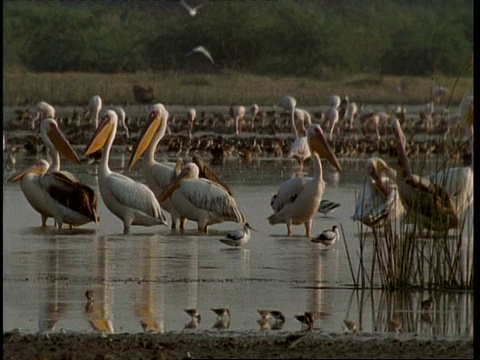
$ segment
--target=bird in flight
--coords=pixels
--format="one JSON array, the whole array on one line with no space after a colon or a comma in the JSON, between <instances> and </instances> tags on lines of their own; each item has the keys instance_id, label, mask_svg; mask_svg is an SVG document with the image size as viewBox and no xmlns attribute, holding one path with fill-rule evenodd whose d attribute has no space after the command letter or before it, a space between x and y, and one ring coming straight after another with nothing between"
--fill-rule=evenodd
<instances>
[{"instance_id":1,"label":"bird in flight","mask_svg":"<svg viewBox=\"0 0 480 360\"><path fill-rule=\"evenodd\" d=\"M184 7L193 18L197 13L198 9L202 6L201 4L195 7L192 7L187 4L184 0L179 1L180 5Z\"/></svg>"},{"instance_id":2,"label":"bird in flight","mask_svg":"<svg viewBox=\"0 0 480 360\"><path fill-rule=\"evenodd\" d=\"M214 61L209 51L207 50L202 46L197 46L188 53L187 52L187 56L195 52L200 53L207 57L213 65L214 63Z\"/></svg>"}]
</instances>

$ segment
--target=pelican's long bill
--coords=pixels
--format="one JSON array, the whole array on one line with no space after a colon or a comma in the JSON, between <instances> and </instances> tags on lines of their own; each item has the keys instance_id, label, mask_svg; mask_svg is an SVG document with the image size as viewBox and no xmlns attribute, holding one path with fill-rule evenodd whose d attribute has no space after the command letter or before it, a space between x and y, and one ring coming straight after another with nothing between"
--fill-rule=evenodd
<instances>
[{"instance_id":1,"label":"pelican's long bill","mask_svg":"<svg viewBox=\"0 0 480 360\"><path fill-rule=\"evenodd\" d=\"M316 152L319 156L324 158L328 161L340 172L342 172L342 169L337 158L329 145L321 127L317 123L309 128L309 134L308 138L309 144L311 149Z\"/></svg>"},{"instance_id":2,"label":"pelican's long bill","mask_svg":"<svg viewBox=\"0 0 480 360\"><path fill-rule=\"evenodd\" d=\"M103 116L101 124L99 125L94 134L87 145L84 155L88 156L103 148L105 144L108 139L110 134L113 130L114 124L110 119L110 116L107 114Z\"/></svg>"},{"instance_id":3,"label":"pelican's long bill","mask_svg":"<svg viewBox=\"0 0 480 360\"><path fill-rule=\"evenodd\" d=\"M404 176L411 176L411 169L407 157L405 147L405 143L406 143L404 134L400 124L397 118L394 118L391 124L393 132L397 139L398 147L398 152L400 156L399 161L400 159L401 165L400 163Z\"/></svg>"},{"instance_id":4,"label":"pelican's long bill","mask_svg":"<svg viewBox=\"0 0 480 360\"><path fill-rule=\"evenodd\" d=\"M152 109L149 116L147 123L140 136L135 146L128 167L130 171L145 152L158 130L161 126L163 121L167 121L167 117L162 114L162 116L158 116L158 112Z\"/></svg>"},{"instance_id":5,"label":"pelican's long bill","mask_svg":"<svg viewBox=\"0 0 480 360\"><path fill-rule=\"evenodd\" d=\"M49 164L44 160L39 160L34 164L22 171L14 175L7 180L10 182L15 182L20 180L26 175L30 173L37 174L41 174L45 173L47 169Z\"/></svg>"},{"instance_id":6,"label":"pelican's long bill","mask_svg":"<svg viewBox=\"0 0 480 360\"><path fill-rule=\"evenodd\" d=\"M189 175L189 171L185 171L185 167L180 173L176 175L169 185L161 194L157 196L157 200L161 203L171 196L175 190L176 190L180 187L182 180L188 176Z\"/></svg>"},{"instance_id":7,"label":"pelican's long bill","mask_svg":"<svg viewBox=\"0 0 480 360\"><path fill-rule=\"evenodd\" d=\"M82 164L78 156L75 151L62 132L59 128L56 123L54 124L48 123L50 125L49 129L46 134L57 150L61 154L68 160L72 162L78 164ZM48 122L42 122L42 124L46 124L46 127Z\"/></svg>"}]
</instances>

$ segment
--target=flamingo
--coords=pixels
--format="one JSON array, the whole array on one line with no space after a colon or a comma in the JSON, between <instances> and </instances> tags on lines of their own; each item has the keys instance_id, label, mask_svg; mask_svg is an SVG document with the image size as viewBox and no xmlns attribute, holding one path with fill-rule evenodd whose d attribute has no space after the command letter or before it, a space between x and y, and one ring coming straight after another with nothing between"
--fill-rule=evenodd
<instances>
[{"instance_id":1,"label":"flamingo","mask_svg":"<svg viewBox=\"0 0 480 360\"><path fill-rule=\"evenodd\" d=\"M92 221L98 223L99 219L97 211L98 199L96 194L93 189L76 179L71 173L60 170L60 153L73 163L80 164L79 158L59 128L55 120L51 118L45 118L40 125L41 135L42 139L49 150L52 158L52 162L47 170L41 177L41 184L45 199L45 204L53 216L58 227L61 229L64 223L74 226L80 226Z\"/></svg>"},{"instance_id":2,"label":"flamingo","mask_svg":"<svg viewBox=\"0 0 480 360\"><path fill-rule=\"evenodd\" d=\"M229 115L234 119L235 125L235 131L237 136L241 135L242 123L245 115L246 109L244 106L240 105L232 105L229 111Z\"/></svg>"},{"instance_id":3,"label":"flamingo","mask_svg":"<svg viewBox=\"0 0 480 360\"><path fill-rule=\"evenodd\" d=\"M295 108L294 115L296 120L294 123L296 138L292 144L288 153L287 157L294 157L299 162L300 166L297 175L304 175L304 163L306 159L310 157L311 154L306 135L306 125L307 127L311 125L311 117L309 113L305 110L299 108ZM296 125L297 123L300 124L300 132Z\"/></svg>"},{"instance_id":4,"label":"flamingo","mask_svg":"<svg viewBox=\"0 0 480 360\"><path fill-rule=\"evenodd\" d=\"M111 148L114 141L117 129L118 119L116 112L112 110L108 110L103 117L100 125L90 140L85 151L85 155L89 155L100 149L104 149L102 155L99 166L98 179L100 193L105 204L108 209L123 222L124 226L123 230L124 234L128 234L130 230L131 225L152 226L157 225L167 225L167 220L153 192L145 185L119 173L113 172L110 170L108 165Z\"/></svg>"},{"instance_id":5,"label":"flamingo","mask_svg":"<svg viewBox=\"0 0 480 360\"><path fill-rule=\"evenodd\" d=\"M312 124L307 131L307 138L312 154L311 156L314 169L314 174L313 178L299 177L292 178L284 182L271 200L272 206L274 213L267 218L271 226L280 223L285 223L287 227L287 236L291 236L293 231L292 225L299 225L303 224L305 227L305 236L310 237L311 233L312 220L319 207L325 187L321 162L319 156L325 157L338 171L342 171L341 167L335 155L329 146L320 125L316 124Z\"/></svg>"},{"instance_id":6,"label":"flamingo","mask_svg":"<svg viewBox=\"0 0 480 360\"><path fill-rule=\"evenodd\" d=\"M99 95L95 95L90 99L87 111L85 115L90 117L90 121L94 123L96 130L98 127L98 123L100 112L102 108L102 100L100 96Z\"/></svg>"},{"instance_id":7,"label":"flamingo","mask_svg":"<svg viewBox=\"0 0 480 360\"><path fill-rule=\"evenodd\" d=\"M182 170L163 193L157 198L161 202L170 197L173 206L180 214L188 219L197 222L198 231L208 234L208 227L214 224L221 223L225 221L231 221L239 223L244 223L245 219L236 202L233 196L228 193L227 190L217 183L208 179L199 178L199 168L195 163L191 162L185 165Z\"/></svg>"},{"instance_id":8,"label":"flamingo","mask_svg":"<svg viewBox=\"0 0 480 360\"><path fill-rule=\"evenodd\" d=\"M50 118L55 119L55 110L53 106L48 103L44 101L41 101L36 105L37 113L36 117L32 119L32 129L38 129L40 125L45 118Z\"/></svg>"},{"instance_id":9,"label":"flamingo","mask_svg":"<svg viewBox=\"0 0 480 360\"><path fill-rule=\"evenodd\" d=\"M289 112L291 115L291 120L292 126L294 130L296 139L298 135L297 129L295 125L295 113L294 113L296 105L296 99L291 96L284 96L280 101L279 105L282 107L285 112Z\"/></svg>"},{"instance_id":10,"label":"flamingo","mask_svg":"<svg viewBox=\"0 0 480 360\"><path fill-rule=\"evenodd\" d=\"M9 182L15 182L20 181L20 186L23 193L28 202L41 216L41 226L46 228L46 222L48 218L53 217L52 213L46 205L42 187L41 184L41 178L47 171L50 165L46 160L40 159L33 165L13 176L8 179Z\"/></svg>"},{"instance_id":11,"label":"flamingo","mask_svg":"<svg viewBox=\"0 0 480 360\"><path fill-rule=\"evenodd\" d=\"M259 106L256 104L252 104L250 108L251 116L251 129L253 132L254 128L254 123L256 119L256 117L259 111Z\"/></svg>"},{"instance_id":12,"label":"flamingo","mask_svg":"<svg viewBox=\"0 0 480 360\"><path fill-rule=\"evenodd\" d=\"M188 131L189 137L191 140L193 133L193 131L194 123L196 119L196 110L193 108L192 108L190 109L189 110L187 114L188 127Z\"/></svg>"},{"instance_id":13,"label":"flamingo","mask_svg":"<svg viewBox=\"0 0 480 360\"><path fill-rule=\"evenodd\" d=\"M151 106L147 122L138 139L132 152L128 168L131 170L142 156L144 156L143 167L144 175L148 186L155 196L159 196L168 186L181 169L177 168L175 163L167 162L159 162L155 161L155 152L161 139L165 136L169 114L163 104L158 103ZM180 217L180 213L172 205L170 199L167 199L161 203L162 208L170 213L171 221L171 228L176 229L178 219L180 222L180 229L184 229L186 217Z\"/></svg>"},{"instance_id":14,"label":"flamingo","mask_svg":"<svg viewBox=\"0 0 480 360\"><path fill-rule=\"evenodd\" d=\"M339 120L339 111L338 109L341 101L339 96L337 95L333 95L330 100L330 106L328 110L327 111L327 118L326 120L327 122L328 140L332 142L333 132L335 128L335 127Z\"/></svg>"}]
</instances>

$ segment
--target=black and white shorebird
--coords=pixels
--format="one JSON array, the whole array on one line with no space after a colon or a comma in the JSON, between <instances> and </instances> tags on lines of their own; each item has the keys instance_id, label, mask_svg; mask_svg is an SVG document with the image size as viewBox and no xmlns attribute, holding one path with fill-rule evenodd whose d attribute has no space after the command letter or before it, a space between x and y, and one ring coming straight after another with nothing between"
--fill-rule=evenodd
<instances>
[{"instance_id":1,"label":"black and white shorebird","mask_svg":"<svg viewBox=\"0 0 480 360\"><path fill-rule=\"evenodd\" d=\"M326 199L322 199L324 200L321 200L320 205L318 211L319 212L325 215L327 215L333 211L340 206L340 203L337 203Z\"/></svg>"},{"instance_id":2,"label":"black and white shorebird","mask_svg":"<svg viewBox=\"0 0 480 360\"><path fill-rule=\"evenodd\" d=\"M219 239L219 241L225 244L236 248L245 245L249 241L251 236L251 232L250 230L256 231L255 229L250 226L248 222L246 223L245 223L242 229L237 229L232 231L227 234L225 238Z\"/></svg>"},{"instance_id":3,"label":"black and white shorebird","mask_svg":"<svg viewBox=\"0 0 480 360\"><path fill-rule=\"evenodd\" d=\"M334 225L331 230L325 230L316 237L311 239L312 242L317 243L321 243L328 247L329 246L333 245L340 237L340 233L338 227Z\"/></svg>"}]
</instances>

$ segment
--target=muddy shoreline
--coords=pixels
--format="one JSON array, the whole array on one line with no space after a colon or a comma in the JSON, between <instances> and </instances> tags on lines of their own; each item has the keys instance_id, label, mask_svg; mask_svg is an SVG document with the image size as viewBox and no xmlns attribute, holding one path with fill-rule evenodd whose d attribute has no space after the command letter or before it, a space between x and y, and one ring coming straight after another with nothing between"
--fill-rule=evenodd
<instances>
[{"instance_id":1,"label":"muddy shoreline","mask_svg":"<svg viewBox=\"0 0 480 360\"><path fill-rule=\"evenodd\" d=\"M197 359L245 359L256 358L261 359L324 358L409 358L439 359L473 358L473 338L449 340L441 339L421 339L392 334L381 335L375 334L327 334L316 331L309 332L283 332L279 333L259 332L246 333L224 332L170 332L159 334L117 334L105 336L94 334L72 333L35 334L24 334L17 332L7 332L3 334L4 346L4 359L180 359L190 358Z\"/></svg>"}]
</instances>

